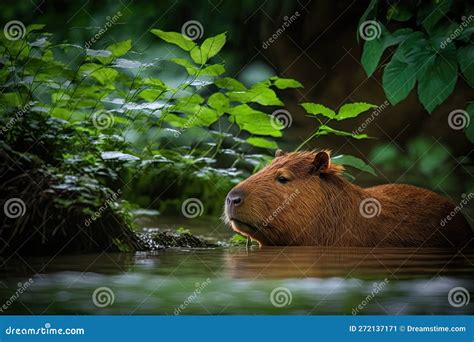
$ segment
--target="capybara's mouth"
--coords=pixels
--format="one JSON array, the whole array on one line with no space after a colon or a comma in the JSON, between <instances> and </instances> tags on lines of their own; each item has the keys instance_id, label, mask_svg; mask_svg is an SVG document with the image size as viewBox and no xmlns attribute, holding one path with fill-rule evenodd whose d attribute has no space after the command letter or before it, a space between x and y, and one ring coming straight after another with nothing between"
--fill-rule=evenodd
<instances>
[{"instance_id":1,"label":"capybara's mouth","mask_svg":"<svg viewBox=\"0 0 474 342\"><path fill-rule=\"evenodd\" d=\"M274 245L274 244L259 227L253 225L234 218L230 218L230 224L233 230L245 236L257 241L261 246L266 245L264 246Z\"/></svg>"},{"instance_id":2,"label":"capybara's mouth","mask_svg":"<svg viewBox=\"0 0 474 342\"><path fill-rule=\"evenodd\" d=\"M230 220L232 228L237 231L240 232L247 234L245 235L250 235L254 234L258 232L258 228L250 224L234 218L231 218Z\"/></svg>"}]
</instances>

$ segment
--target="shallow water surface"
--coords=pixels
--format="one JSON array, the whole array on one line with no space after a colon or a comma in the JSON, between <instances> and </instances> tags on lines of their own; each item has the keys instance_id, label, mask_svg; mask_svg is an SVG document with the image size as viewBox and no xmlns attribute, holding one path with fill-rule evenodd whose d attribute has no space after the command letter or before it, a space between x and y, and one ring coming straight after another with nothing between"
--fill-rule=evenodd
<instances>
[{"instance_id":1,"label":"shallow water surface","mask_svg":"<svg viewBox=\"0 0 474 342\"><path fill-rule=\"evenodd\" d=\"M474 306L469 297L474 291L474 250L416 249L324 248L313 247L260 248L234 248L208 249L171 249L148 253L108 253L84 255L31 258L12 257L1 262L5 264L0 273L0 300L7 305L2 314L262 314L463 314L474 313ZM230 232L217 224L212 228L220 237L228 236Z\"/></svg>"}]
</instances>

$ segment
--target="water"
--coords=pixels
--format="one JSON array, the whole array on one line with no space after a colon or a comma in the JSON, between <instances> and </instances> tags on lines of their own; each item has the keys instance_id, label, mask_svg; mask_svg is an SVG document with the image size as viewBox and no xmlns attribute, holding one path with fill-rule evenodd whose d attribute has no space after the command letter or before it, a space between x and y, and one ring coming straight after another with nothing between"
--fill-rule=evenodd
<instances>
[{"instance_id":1,"label":"water","mask_svg":"<svg viewBox=\"0 0 474 342\"><path fill-rule=\"evenodd\" d=\"M474 313L474 296L469 304L456 307L469 300L469 292L474 293L474 250L421 249L319 248L315 247L253 248L249 250L234 247L210 249L171 249L150 253L125 254L121 253L29 258L11 257L0 271L0 304L5 303L2 314L218 314L470 314ZM186 225L192 232L225 239L232 234L219 223L206 224L194 220L195 226ZM142 220L142 225L175 228L182 224L175 221ZM468 290L456 289L450 304L448 293L457 286Z\"/></svg>"}]
</instances>

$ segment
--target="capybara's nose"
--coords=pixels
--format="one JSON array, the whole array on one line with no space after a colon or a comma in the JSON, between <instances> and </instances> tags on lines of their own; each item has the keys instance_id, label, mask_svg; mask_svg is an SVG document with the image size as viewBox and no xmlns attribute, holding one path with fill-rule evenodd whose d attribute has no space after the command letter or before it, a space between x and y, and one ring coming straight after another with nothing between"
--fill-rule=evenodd
<instances>
[{"instance_id":1,"label":"capybara's nose","mask_svg":"<svg viewBox=\"0 0 474 342\"><path fill-rule=\"evenodd\" d=\"M242 205L244 196L243 195L243 191L242 191L238 189L233 189L235 190L230 191L228 195L227 196L227 203L229 206L233 206L236 207Z\"/></svg>"}]
</instances>

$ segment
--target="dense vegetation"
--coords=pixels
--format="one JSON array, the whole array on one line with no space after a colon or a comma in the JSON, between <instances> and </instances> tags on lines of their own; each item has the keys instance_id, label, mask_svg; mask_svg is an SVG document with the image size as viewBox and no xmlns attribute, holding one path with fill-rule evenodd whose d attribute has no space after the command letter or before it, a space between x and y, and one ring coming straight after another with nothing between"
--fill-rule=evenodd
<instances>
[{"instance_id":1,"label":"dense vegetation","mask_svg":"<svg viewBox=\"0 0 474 342\"><path fill-rule=\"evenodd\" d=\"M224 76L225 66L218 54L226 42L226 33L202 40L200 45L184 34L153 29L151 33L170 44L174 57L162 56L146 62L131 51L132 41L126 40L98 50L73 44L53 42L50 34L42 32L43 25L29 25L21 36L3 36L0 49L2 59L0 104L3 108L1 115L2 171L2 191L6 198L20 199L22 215L18 219L4 216L0 237L8 242L1 252L11 249L33 253L100 250L131 250L145 248L130 229L131 219L128 209L139 206L177 215L185 198L198 197L205 205L203 209L207 214L220 215L224 195L231 186L269 161L285 128L291 123L291 114L285 110L277 92L302 86L297 80L273 77L247 87L234 78ZM375 106L365 103L348 103L337 112L317 103L302 103L303 108L316 119L315 131L300 147L316 137L328 134L363 139L368 135L341 131L328 123L354 118ZM372 168L354 156L338 156L338 162L363 171L374 172ZM166 73L171 68L182 68L181 79L167 80Z\"/></svg>"},{"instance_id":2,"label":"dense vegetation","mask_svg":"<svg viewBox=\"0 0 474 342\"><path fill-rule=\"evenodd\" d=\"M397 48L389 58L389 62L383 65L383 87L387 98L393 106L404 100L417 85L418 100L430 114L453 93L457 82L465 82L470 88L474 88L474 44L470 38L474 30L474 7L468 2L462 1L456 2L451 0L427 1L420 5L411 1L384 2L377 0L372 0L359 22L359 33L365 39L361 61L368 76L372 75L377 68L385 51L389 48ZM474 143L474 125L468 125L474 117L474 103L467 103L461 115L451 119L454 125L464 129L469 140ZM392 31L386 28L387 24L394 28Z\"/></svg>"}]
</instances>

